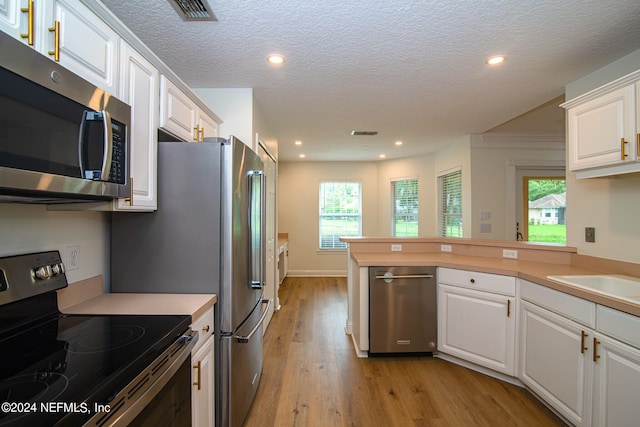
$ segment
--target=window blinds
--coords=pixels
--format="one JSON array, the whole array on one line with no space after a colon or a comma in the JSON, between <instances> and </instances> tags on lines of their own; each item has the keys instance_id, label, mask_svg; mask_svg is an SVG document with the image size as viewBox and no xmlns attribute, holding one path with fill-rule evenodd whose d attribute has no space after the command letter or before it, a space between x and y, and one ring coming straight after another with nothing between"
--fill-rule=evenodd
<instances>
[{"instance_id":1,"label":"window blinds","mask_svg":"<svg viewBox=\"0 0 640 427\"><path fill-rule=\"evenodd\" d=\"M392 199L392 235L405 237L418 236L418 182L417 178L394 180L391 183Z\"/></svg>"},{"instance_id":2,"label":"window blinds","mask_svg":"<svg viewBox=\"0 0 640 427\"><path fill-rule=\"evenodd\" d=\"M438 232L440 236L449 237L463 237L462 222L462 171L458 170L453 172L442 175L438 177L438 192L439 196L438 207Z\"/></svg>"}]
</instances>

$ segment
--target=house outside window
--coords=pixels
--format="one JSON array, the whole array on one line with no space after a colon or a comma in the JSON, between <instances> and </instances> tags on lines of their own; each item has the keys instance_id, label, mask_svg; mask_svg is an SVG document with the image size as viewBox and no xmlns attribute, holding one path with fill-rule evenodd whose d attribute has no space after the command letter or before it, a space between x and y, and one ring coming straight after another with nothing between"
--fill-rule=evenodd
<instances>
[{"instance_id":1,"label":"house outside window","mask_svg":"<svg viewBox=\"0 0 640 427\"><path fill-rule=\"evenodd\" d=\"M327 250L336 249L346 249L346 243L339 240L340 237L361 236L362 222L361 208L362 204L361 195L361 184L357 182L320 182L319 201L319 248Z\"/></svg>"},{"instance_id":2,"label":"house outside window","mask_svg":"<svg viewBox=\"0 0 640 427\"><path fill-rule=\"evenodd\" d=\"M392 236L405 237L411 237L418 236L418 178L404 178L391 181L392 205Z\"/></svg>"},{"instance_id":3,"label":"house outside window","mask_svg":"<svg viewBox=\"0 0 640 427\"><path fill-rule=\"evenodd\" d=\"M445 173L437 177L438 183L438 235L445 237L463 237L462 200L462 171L458 169L453 171Z\"/></svg>"}]
</instances>

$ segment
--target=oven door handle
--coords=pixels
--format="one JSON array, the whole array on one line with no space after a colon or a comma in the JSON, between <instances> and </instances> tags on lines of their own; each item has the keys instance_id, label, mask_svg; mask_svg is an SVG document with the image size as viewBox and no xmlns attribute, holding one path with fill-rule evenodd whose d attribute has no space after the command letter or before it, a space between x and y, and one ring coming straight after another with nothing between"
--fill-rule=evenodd
<instances>
[{"instance_id":1,"label":"oven door handle","mask_svg":"<svg viewBox=\"0 0 640 427\"><path fill-rule=\"evenodd\" d=\"M125 387L114 396L112 400L104 405L110 411L106 412L98 412L82 427L107 427L123 427L129 425L160 392L182 365L189 357L198 339L198 331L193 331L189 329L180 337L161 355L147 368ZM163 369L156 369L167 364L167 360L171 363ZM158 376L154 377L154 372L159 372ZM151 383L145 390L145 384Z\"/></svg>"},{"instance_id":2,"label":"oven door handle","mask_svg":"<svg viewBox=\"0 0 640 427\"><path fill-rule=\"evenodd\" d=\"M263 313L262 314L260 319L250 332L246 335L243 336L239 335L234 335L234 337L238 343L248 343L263 323L268 313L272 303L272 299L263 299L261 303L267 305Z\"/></svg>"}]
</instances>

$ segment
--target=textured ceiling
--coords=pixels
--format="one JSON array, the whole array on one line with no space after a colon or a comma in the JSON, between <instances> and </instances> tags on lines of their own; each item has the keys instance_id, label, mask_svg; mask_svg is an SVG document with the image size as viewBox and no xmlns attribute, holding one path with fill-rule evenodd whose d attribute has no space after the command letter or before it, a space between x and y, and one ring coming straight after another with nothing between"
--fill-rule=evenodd
<instances>
[{"instance_id":1,"label":"textured ceiling","mask_svg":"<svg viewBox=\"0 0 640 427\"><path fill-rule=\"evenodd\" d=\"M209 0L218 22L182 22L167 0L102 1L191 88L253 88L256 100L277 137L280 160L298 160L298 154L304 151L307 160L374 160L383 152L389 159L430 152L455 139L494 128L563 94L565 85L613 61L640 48L640 2L636 0L472 0L381 1L369 0L261 0ZM267 65L266 56L274 51L286 56L286 65L277 68ZM494 54L505 54L508 60L500 67L489 68L484 61ZM351 137L352 129L379 131L377 137ZM296 139L303 141L303 147L293 147ZM396 140L405 142L401 148L393 147Z\"/></svg>"}]
</instances>

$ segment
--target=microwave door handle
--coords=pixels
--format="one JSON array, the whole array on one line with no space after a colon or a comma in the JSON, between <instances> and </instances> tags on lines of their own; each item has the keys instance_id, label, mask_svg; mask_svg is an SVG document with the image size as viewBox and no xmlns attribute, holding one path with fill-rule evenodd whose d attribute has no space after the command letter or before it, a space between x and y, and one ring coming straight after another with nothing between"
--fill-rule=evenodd
<instances>
[{"instance_id":1,"label":"microwave door handle","mask_svg":"<svg viewBox=\"0 0 640 427\"><path fill-rule=\"evenodd\" d=\"M111 169L113 146L112 121L109 112L105 110L101 111L103 118L104 137L103 154L103 161L102 166L101 175L100 179L104 181L108 181Z\"/></svg>"},{"instance_id":2,"label":"microwave door handle","mask_svg":"<svg viewBox=\"0 0 640 427\"><path fill-rule=\"evenodd\" d=\"M84 110L82 115L82 119L81 119L78 137L78 150L80 173L82 178L86 178L85 174L86 166L84 163L85 137L84 138L85 133L85 129L87 121L87 115L88 111Z\"/></svg>"}]
</instances>

